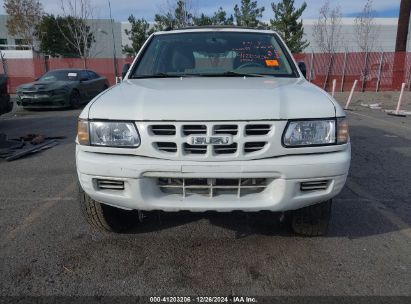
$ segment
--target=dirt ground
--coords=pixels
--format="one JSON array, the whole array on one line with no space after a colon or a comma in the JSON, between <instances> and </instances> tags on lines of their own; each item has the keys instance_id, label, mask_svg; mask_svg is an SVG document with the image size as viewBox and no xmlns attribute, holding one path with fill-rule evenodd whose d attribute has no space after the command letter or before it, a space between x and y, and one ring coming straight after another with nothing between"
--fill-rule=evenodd
<instances>
[{"instance_id":1,"label":"dirt ground","mask_svg":"<svg viewBox=\"0 0 411 304\"><path fill-rule=\"evenodd\" d=\"M386 91L388 92L354 92L353 98L349 107L354 109L360 107L364 107L360 104L373 104L377 103L381 105L382 110L391 110L396 109L399 98L400 92L396 91L397 92ZM411 92L404 92L401 108L399 109L407 111L411 111ZM343 105L345 105L348 99L350 92L337 92L335 98Z\"/></svg>"}]
</instances>

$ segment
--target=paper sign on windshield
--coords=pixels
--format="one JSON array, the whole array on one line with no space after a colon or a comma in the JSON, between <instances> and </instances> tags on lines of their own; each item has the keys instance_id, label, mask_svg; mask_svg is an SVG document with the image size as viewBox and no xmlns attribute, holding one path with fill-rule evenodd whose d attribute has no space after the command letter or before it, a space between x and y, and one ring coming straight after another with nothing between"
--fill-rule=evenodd
<instances>
[{"instance_id":1,"label":"paper sign on windshield","mask_svg":"<svg viewBox=\"0 0 411 304\"><path fill-rule=\"evenodd\" d=\"M274 59L272 60L265 60L267 68L268 67L278 67L279 65L279 64L278 60Z\"/></svg>"}]
</instances>

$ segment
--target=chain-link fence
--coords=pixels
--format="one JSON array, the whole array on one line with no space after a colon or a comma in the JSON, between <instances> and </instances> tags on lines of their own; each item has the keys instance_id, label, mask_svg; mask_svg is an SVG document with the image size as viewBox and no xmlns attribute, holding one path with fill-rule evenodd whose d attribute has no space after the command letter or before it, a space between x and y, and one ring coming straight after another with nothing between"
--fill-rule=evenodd
<instances>
[{"instance_id":1,"label":"chain-link fence","mask_svg":"<svg viewBox=\"0 0 411 304\"><path fill-rule=\"evenodd\" d=\"M411 90L411 52L374 52L370 53L341 53L329 54L317 53L295 54L296 61L305 61L307 68L307 80L326 90L331 90L333 78L337 80L337 91L346 91L350 90L355 80L358 80L357 91L393 91L401 89L401 84L405 82L407 89ZM90 69L107 78L111 85L116 83L115 64L120 77L123 64L132 62L132 58L114 60L109 58L105 59L89 58L86 62L79 58L54 58L42 59L5 59L0 66L0 72L9 74L10 93L14 93L17 87L22 84L33 81L49 70L64 68L85 68Z\"/></svg>"}]
</instances>

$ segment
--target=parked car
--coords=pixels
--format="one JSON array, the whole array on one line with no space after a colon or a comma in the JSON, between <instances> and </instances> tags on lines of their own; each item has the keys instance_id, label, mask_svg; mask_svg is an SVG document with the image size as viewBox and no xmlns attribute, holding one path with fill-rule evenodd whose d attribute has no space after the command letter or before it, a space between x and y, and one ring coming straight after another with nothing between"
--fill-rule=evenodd
<instances>
[{"instance_id":1,"label":"parked car","mask_svg":"<svg viewBox=\"0 0 411 304\"><path fill-rule=\"evenodd\" d=\"M77 171L80 184L80 201L84 215L93 226L110 231L124 231L132 228L143 218L142 213L148 210L176 211L187 210L195 212L212 211L226 212L237 210L254 212L264 210L281 212L291 225L295 232L311 236L324 234L327 230L331 211L331 200L342 190L348 174L351 153L347 122L344 111L330 95L305 80L305 64L298 65L277 33L268 30L210 27L161 32L152 34L125 75L123 82L102 94L88 104L79 117L76 156Z\"/></svg>"},{"instance_id":2,"label":"parked car","mask_svg":"<svg viewBox=\"0 0 411 304\"><path fill-rule=\"evenodd\" d=\"M4 74L0 74L0 115L7 113L11 111L13 107L13 103L10 98L10 96L8 90L8 76Z\"/></svg>"},{"instance_id":3,"label":"parked car","mask_svg":"<svg viewBox=\"0 0 411 304\"><path fill-rule=\"evenodd\" d=\"M49 108L58 108L69 107L78 108L109 87L107 79L90 70L76 69L61 69L47 72L34 82L19 86L16 91L17 95L17 104L25 108L38 108L42 107Z\"/></svg>"}]
</instances>

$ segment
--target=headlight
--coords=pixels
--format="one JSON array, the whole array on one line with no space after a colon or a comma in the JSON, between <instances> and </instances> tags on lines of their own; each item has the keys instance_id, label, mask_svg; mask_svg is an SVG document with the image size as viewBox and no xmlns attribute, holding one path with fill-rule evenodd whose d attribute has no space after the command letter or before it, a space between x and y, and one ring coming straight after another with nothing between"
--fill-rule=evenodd
<instances>
[{"instance_id":1,"label":"headlight","mask_svg":"<svg viewBox=\"0 0 411 304\"><path fill-rule=\"evenodd\" d=\"M81 120L79 122L78 140L80 144L87 145L112 147L135 148L140 145L140 138L138 132L134 123L130 122L114 122L92 121L89 122Z\"/></svg>"},{"instance_id":2,"label":"headlight","mask_svg":"<svg viewBox=\"0 0 411 304\"><path fill-rule=\"evenodd\" d=\"M339 144L343 144L348 142L348 126L345 118L340 118L336 119L324 119L314 120L292 121L288 122L287 128L283 136L283 145L287 147L294 147L315 146Z\"/></svg>"}]
</instances>

